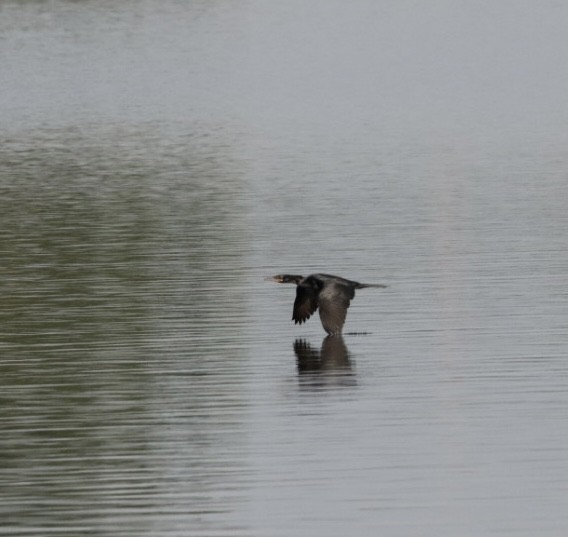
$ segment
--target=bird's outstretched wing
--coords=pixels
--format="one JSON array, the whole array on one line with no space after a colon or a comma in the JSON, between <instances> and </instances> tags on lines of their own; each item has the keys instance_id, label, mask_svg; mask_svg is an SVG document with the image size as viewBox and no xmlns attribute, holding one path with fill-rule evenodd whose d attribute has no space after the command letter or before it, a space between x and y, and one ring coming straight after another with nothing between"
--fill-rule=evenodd
<instances>
[{"instance_id":1,"label":"bird's outstretched wing","mask_svg":"<svg viewBox=\"0 0 568 537\"><path fill-rule=\"evenodd\" d=\"M318 306L317 294L315 289L311 285L301 282L296 289L296 298L294 303L292 320L293 319L296 324L300 324L308 320L311 315L317 310Z\"/></svg>"},{"instance_id":2,"label":"bird's outstretched wing","mask_svg":"<svg viewBox=\"0 0 568 537\"><path fill-rule=\"evenodd\" d=\"M355 294L353 287L334 282L324 286L318 297L319 309L320 318L324 329L329 334L340 334L346 318L348 308L351 300Z\"/></svg>"}]
</instances>

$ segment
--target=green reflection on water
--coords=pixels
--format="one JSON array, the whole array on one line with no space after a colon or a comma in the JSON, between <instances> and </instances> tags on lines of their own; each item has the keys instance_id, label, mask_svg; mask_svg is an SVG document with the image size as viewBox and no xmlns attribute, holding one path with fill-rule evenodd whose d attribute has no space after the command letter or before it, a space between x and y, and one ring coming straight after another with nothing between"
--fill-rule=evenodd
<instances>
[{"instance_id":1,"label":"green reflection on water","mask_svg":"<svg viewBox=\"0 0 568 537\"><path fill-rule=\"evenodd\" d=\"M3 430L0 452L4 468L2 501L5 523L18 528L36 525L96 524L116 508L138 528L141 513L160 511L172 490L180 493L185 500L174 508L184 513L216 511L212 496L221 502L227 474L238 472L239 464L234 451L242 440L241 413L245 405L237 372L244 344L235 320L245 317L244 270L247 242L242 170L229 145L221 138L190 132L165 133L154 125L130 129L96 128L88 131L53 131L6 140L0 151L0 239L2 295L0 306L0 419ZM221 465L226 469L216 475L211 470Z\"/></svg>"}]
</instances>

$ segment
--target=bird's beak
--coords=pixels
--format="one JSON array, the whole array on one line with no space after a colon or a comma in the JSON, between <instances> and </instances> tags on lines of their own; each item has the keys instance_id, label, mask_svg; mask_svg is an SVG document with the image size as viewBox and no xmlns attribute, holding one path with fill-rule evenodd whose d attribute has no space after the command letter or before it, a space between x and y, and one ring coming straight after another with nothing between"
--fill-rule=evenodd
<instances>
[{"instance_id":1,"label":"bird's beak","mask_svg":"<svg viewBox=\"0 0 568 537\"><path fill-rule=\"evenodd\" d=\"M268 276L264 278L264 281L276 281L277 283L278 279L274 276Z\"/></svg>"}]
</instances>

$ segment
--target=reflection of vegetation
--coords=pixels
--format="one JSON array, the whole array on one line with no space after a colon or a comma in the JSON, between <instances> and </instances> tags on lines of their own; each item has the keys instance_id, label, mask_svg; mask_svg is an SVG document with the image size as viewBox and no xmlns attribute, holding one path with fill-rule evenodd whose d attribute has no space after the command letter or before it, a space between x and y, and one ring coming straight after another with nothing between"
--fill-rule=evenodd
<instances>
[{"instance_id":1,"label":"reflection of vegetation","mask_svg":"<svg viewBox=\"0 0 568 537\"><path fill-rule=\"evenodd\" d=\"M61 496L77 502L113 487L133 487L120 481L126 474L149 481L144 487L160 487L158 476L169 473L168 463L152 464L155 457L173 458L176 452L168 442L180 442L193 467L179 470L203 498L208 489L198 477L206 464L231 466L229 461L215 462L215 452L221 450L226 427L233 446L242 402L234 376L227 393L215 393L210 377L227 378L235 372L239 346L225 344L240 335L226 328L243 316L244 301L240 293L246 237L239 168L223 140L157 132L155 124L141 130L90 133L48 132L35 139L5 142L0 149L0 280L2 284L0 351L0 416L4 430L0 451L8 482L29 484L5 488L11 497L0 494L4 505L12 505L14 525L23 518L44 517L33 509L38 501ZM14 509L20 505L22 517Z\"/></svg>"},{"instance_id":2,"label":"reflection of vegetation","mask_svg":"<svg viewBox=\"0 0 568 537\"><path fill-rule=\"evenodd\" d=\"M156 293L166 310L174 303L181 307L199 301L204 280L218 282L216 289L223 289L223 282L236 276L229 260L242 256L244 237L239 177L235 165L214 143L201 145L191 138L179 137L168 144L146 137L145 132L119 133L121 143L108 142L101 147L90 145L97 141L67 134L57 143L32 140L27 147L6 145L1 156L0 217L0 245L3 259L2 278L6 285L2 310L5 335L16 344L21 333L27 346L31 337L58 337L53 331L66 330L66 340L77 337L87 344L124 326L125 318L140 319L141 309L149 300L155 313ZM201 317L211 311L202 306L187 309L186 314ZM29 323L40 322L43 330L30 329ZM80 325L87 330L68 330ZM126 328L132 334L133 325Z\"/></svg>"}]
</instances>

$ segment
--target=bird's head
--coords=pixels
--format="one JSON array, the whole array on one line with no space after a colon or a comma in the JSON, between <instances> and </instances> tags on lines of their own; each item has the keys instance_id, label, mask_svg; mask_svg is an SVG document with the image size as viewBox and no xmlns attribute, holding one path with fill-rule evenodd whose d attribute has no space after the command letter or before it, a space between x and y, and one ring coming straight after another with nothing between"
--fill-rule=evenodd
<instances>
[{"instance_id":1,"label":"bird's head","mask_svg":"<svg viewBox=\"0 0 568 537\"><path fill-rule=\"evenodd\" d=\"M280 274L282 275L277 275L266 278L268 280L273 281L277 283L285 283L298 284L304 279L302 275L298 275Z\"/></svg>"}]
</instances>

